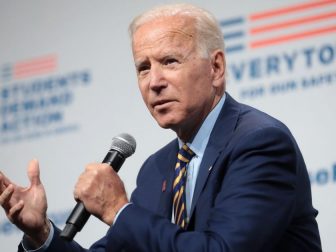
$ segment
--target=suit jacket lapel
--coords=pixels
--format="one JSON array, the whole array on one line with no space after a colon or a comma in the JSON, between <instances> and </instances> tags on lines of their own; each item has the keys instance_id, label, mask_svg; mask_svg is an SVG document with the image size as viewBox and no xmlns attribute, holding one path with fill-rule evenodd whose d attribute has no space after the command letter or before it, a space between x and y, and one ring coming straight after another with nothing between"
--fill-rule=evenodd
<instances>
[{"instance_id":1,"label":"suit jacket lapel","mask_svg":"<svg viewBox=\"0 0 336 252\"><path fill-rule=\"evenodd\" d=\"M159 157L157 161L157 165L162 175L162 179L161 196L159 203L158 209L158 213L161 214L171 220L172 212L172 191L174 176L174 168L176 163L177 157L178 147L178 143L177 139L171 143L168 150L165 155Z\"/></svg>"},{"instance_id":2,"label":"suit jacket lapel","mask_svg":"<svg viewBox=\"0 0 336 252\"><path fill-rule=\"evenodd\" d=\"M215 124L211 134L201 163L192 201L190 217L193 213L199 197L202 191L206 184L207 179L216 161L220 154L225 148L233 132L237 122L239 114L240 108L238 103L230 96L226 92L226 99L223 107Z\"/></svg>"},{"instance_id":3,"label":"suit jacket lapel","mask_svg":"<svg viewBox=\"0 0 336 252\"><path fill-rule=\"evenodd\" d=\"M215 148L212 146L208 146L210 147L207 147L200 167L199 172L196 183L192 201L190 216L192 216L195 207L202 190L203 189L206 182L211 169L218 157L220 152Z\"/></svg>"}]
</instances>

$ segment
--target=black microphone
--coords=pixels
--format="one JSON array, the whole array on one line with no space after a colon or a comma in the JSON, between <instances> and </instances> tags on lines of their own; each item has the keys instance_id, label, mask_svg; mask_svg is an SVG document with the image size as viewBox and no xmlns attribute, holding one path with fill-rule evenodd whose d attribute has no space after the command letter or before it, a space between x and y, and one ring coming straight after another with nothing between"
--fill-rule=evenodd
<instances>
[{"instance_id":1,"label":"black microphone","mask_svg":"<svg viewBox=\"0 0 336 252\"><path fill-rule=\"evenodd\" d=\"M103 163L107 163L112 166L115 171L118 172L127 157L131 156L135 152L136 146L136 141L131 135L123 133L113 138L112 141L111 147L109 151L102 162ZM81 230L89 218L90 214L85 208L84 204L82 202L78 202L68 218L65 226L63 230L59 236L68 241L72 241L77 232L81 231Z\"/></svg>"}]
</instances>

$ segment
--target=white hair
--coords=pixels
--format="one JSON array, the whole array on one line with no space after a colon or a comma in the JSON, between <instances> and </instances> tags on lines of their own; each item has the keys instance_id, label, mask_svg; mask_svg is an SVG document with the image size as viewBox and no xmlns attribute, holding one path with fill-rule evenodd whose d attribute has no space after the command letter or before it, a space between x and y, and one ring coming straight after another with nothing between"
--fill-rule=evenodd
<instances>
[{"instance_id":1,"label":"white hair","mask_svg":"<svg viewBox=\"0 0 336 252\"><path fill-rule=\"evenodd\" d=\"M152 20L164 17L183 16L189 17L195 20L194 26L196 30L197 44L200 53L202 57L208 57L214 51L218 49L224 51L224 42L223 35L221 31L220 27L215 17L211 13L206 10L196 6L189 4L169 4L156 7L147 11L135 18L134 18L129 27L129 33L132 40L133 40L133 36L137 29L142 25Z\"/></svg>"}]
</instances>

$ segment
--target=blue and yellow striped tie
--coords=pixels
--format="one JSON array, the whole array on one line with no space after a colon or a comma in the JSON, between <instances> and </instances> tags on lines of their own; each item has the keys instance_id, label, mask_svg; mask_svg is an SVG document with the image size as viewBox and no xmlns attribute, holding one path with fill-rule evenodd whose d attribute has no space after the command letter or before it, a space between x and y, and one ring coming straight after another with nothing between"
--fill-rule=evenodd
<instances>
[{"instance_id":1,"label":"blue and yellow striped tie","mask_svg":"<svg viewBox=\"0 0 336 252\"><path fill-rule=\"evenodd\" d=\"M187 166L189 162L195 154L193 152L185 143L180 150L178 154L177 161L175 169L175 176L173 186L173 194L174 196L173 201L174 219L176 224L183 228L186 228L187 222L186 202L185 195L186 176L187 172Z\"/></svg>"}]
</instances>

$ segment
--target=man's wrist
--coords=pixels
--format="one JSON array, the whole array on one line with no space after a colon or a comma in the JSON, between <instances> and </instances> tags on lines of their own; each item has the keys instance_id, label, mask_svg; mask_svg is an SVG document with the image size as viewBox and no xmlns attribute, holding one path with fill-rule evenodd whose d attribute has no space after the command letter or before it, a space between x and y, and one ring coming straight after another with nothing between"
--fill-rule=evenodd
<instances>
[{"instance_id":1,"label":"man's wrist","mask_svg":"<svg viewBox=\"0 0 336 252\"><path fill-rule=\"evenodd\" d=\"M101 220L105 223L110 226L114 224L115 218L120 210L124 208L124 206L128 204L129 202L127 198L123 199L122 199L114 205L114 207L108 211L106 211L106 215L104 216L103 216Z\"/></svg>"},{"instance_id":2,"label":"man's wrist","mask_svg":"<svg viewBox=\"0 0 336 252\"><path fill-rule=\"evenodd\" d=\"M48 219L49 227L49 232L47 237L44 243L39 246L37 245L36 241L32 240L32 238L27 235L24 235L22 242L22 246L25 252L42 252L46 250L49 247L54 235L54 228L50 221Z\"/></svg>"},{"instance_id":3,"label":"man's wrist","mask_svg":"<svg viewBox=\"0 0 336 252\"><path fill-rule=\"evenodd\" d=\"M45 218L43 227L38 231L40 232L35 233L32 235L26 234L25 236L26 238L33 247L38 248L42 246L46 241L48 238L50 233L51 225L50 221L46 218Z\"/></svg>"}]
</instances>

